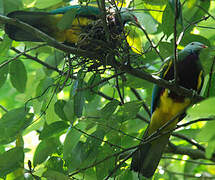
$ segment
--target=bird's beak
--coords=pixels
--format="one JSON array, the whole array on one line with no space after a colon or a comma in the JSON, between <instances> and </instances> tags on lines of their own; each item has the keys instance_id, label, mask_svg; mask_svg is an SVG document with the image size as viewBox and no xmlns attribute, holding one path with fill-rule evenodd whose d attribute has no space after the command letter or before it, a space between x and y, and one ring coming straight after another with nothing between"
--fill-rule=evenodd
<instances>
[{"instance_id":1,"label":"bird's beak","mask_svg":"<svg viewBox=\"0 0 215 180\"><path fill-rule=\"evenodd\" d=\"M208 48L208 46L204 45L202 45L202 48Z\"/></svg>"}]
</instances>

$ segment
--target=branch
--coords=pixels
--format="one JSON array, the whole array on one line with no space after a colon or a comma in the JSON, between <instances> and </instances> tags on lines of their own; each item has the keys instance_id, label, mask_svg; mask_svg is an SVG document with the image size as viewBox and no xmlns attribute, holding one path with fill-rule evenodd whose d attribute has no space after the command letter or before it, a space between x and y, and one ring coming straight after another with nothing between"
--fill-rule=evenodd
<instances>
[{"instance_id":1,"label":"branch","mask_svg":"<svg viewBox=\"0 0 215 180\"><path fill-rule=\"evenodd\" d=\"M205 148L199 144L193 139L191 139L187 137L182 134L177 133L173 132L172 135L173 136L177 137L178 138L182 139L195 146L200 150L205 151Z\"/></svg>"},{"instance_id":2,"label":"branch","mask_svg":"<svg viewBox=\"0 0 215 180\"><path fill-rule=\"evenodd\" d=\"M23 22L16 19L11 18L1 15L0 16L0 22L4 24L8 24L13 25L26 31L32 34L38 38L42 40L41 41L47 42L48 46L49 45L65 52L74 54L80 56L85 56L93 58L102 58L96 53L95 53L79 49L74 48L69 46L63 45L65 44L60 43L53 38L49 36L41 31L33 27L28 24Z\"/></svg>"},{"instance_id":3,"label":"branch","mask_svg":"<svg viewBox=\"0 0 215 180\"><path fill-rule=\"evenodd\" d=\"M210 160L214 162L215 162L215 158L213 155L211 158L207 158L205 155L205 152L201 150L197 149L194 149L186 147L181 146L177 146L171 143L170 142L170 146L168 146L165 150L166 153L171 153L176 154L187 155L193 159L203 159Z\"/></svg>"},{"instance_id":4,"label":"branch","mask_svg":"<svg viewBox=\"0 0 215 180\"><path fill-rule=\"evenodd\" d=\"M175 3L175 10L174 25L174 62L173 60L174 64L174 83L177 84L178 82L178 76L177 71L178 73L177 64L178 59L177 55L178 57L177 50L177 25L178 9L178 0L176 0Z\"/></svg>"},{"instance_id":5,"label":"branch","mask_svg":"<svg viewBox=\"0 0 215 180\"><path fill-rule=\"evenodd\" d=\"M191 97L194 101L194 102L203 100L205 98L201 96L200 96L192 90L187 89L183 87L170 82L160 78L161 77L154 76L144 71L137 69L135 69L129 66L123 65L122 64L117 66L121 68L121 70L132 75L156 84L159 86L163 87L175 92L180 95L186 96L187 97Z\"/></svg>"},{"instance_id":6,"label":"branch","mask_svg":"<svg viewBox=\"0 0 215 180\"><path fill-rule=\"evenodd\" d=\"M189 160L190 159L187 160L179 158L171 157L167 156L163 156L162 159L171 159L175 160L188 162L201 165L210 165L214 166L215 164L215 163L200 162L199 161Z\"/></svg>"},{"instance_id":7,"label":"branch","mask_svg":"<svg viewBox=\"0 0 215 180\"><path fill-rule=\"evenodd\" d=\"M144 102L143 101L143 100L137 90L133 88L130 88L131 90L138 100L142 101L143 105L143 106L145 110L149 116L150 118L151 114L150 111L146 103Z\"/></svg>"}]
</instances>

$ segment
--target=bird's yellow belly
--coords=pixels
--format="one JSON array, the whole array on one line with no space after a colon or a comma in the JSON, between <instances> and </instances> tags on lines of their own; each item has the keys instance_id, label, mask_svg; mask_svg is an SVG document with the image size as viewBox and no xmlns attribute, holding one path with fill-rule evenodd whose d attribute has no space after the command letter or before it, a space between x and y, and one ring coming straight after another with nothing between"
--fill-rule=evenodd
<instances>
[{"instance_id":1,"label":"bird's yellow belly","mask_svg":"<svg viewBox=\"0 0 215 180\"><path fill-rule=\"evenodd\" d=\"M190 103L190 99L188 98L184 98L184 101L180 102L176 102L168 96L168 91L166 88L164 92L161 96L160 99L160 103L153 113L151 119L151 120L148 131L148 135L152 134L154 132L165 124L172 119L179 113L183 111ZM164 131L172 129L175 127L178 121L178 118L175 119L175 120L164 129Z\"/></svg>"}]
</instances>

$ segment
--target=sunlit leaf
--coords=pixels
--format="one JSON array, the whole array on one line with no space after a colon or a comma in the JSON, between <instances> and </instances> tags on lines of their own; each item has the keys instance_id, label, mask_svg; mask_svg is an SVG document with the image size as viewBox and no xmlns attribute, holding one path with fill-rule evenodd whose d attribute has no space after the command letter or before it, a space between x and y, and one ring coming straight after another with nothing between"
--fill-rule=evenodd
<instances>
[{"instance_id":1,"label":"sunlit leaf","mask_svg":"<svg viewBox=\"0 0 215 180\"><path fill-rule=\"evenodd\" d=\"M10 63L10 65L9 74L10 72L10 79L12 84L14 88L16 88L18 92L24 93L26 87L27 77L27 72L25 67L21 60L16 60Z\"/></svg>"},{"instance_id":2,"label":"sunlit leaf","mask_svg":"<svg viewBox=\"0 0 215 180\"><path fill-rule=\"evenodd\" d=\"M2 177L2 178L9 173L17 169L22 166L22 164L24 161L24 153L22 148L13 148L1 154L0 155L0 177Z\"/></svg>"},{"instance_id":3,"label":"sunlit leaf","mask_svg":"<svg viewBox=\"0 0 215 180\"><path fill-rule=\"evenodd\" d=\"M46 160L52 153L57 152L57 149L60 145L60 143L58 139L56 138L50 138L46 139L40 142L40 143L37 147L35 153L34 152L33 163L34 167L38 165L39 164L40 164Z\"/></svg>"},{"instance_id":4,"label":"sunlit leaf","mask_svg":"<svg viewBox=\"0 0 215 180\"><path fill-rule=\"evenodd\" d=\"M0 70L0 88L3 86L7 78L8 72L9 70L8 65L3 66Z\"/></svg>"},{"instance_id":5,"label":"sunlit leaf","mask_svg":"<svg viewBox=\"0 0 215 180\"><path fill-rule=\"evenodd\" d=\"M0 144L6 144L11 142L15 140L15 139L19 132L20 133L32 122L33 118L33 114L29 114L28 111L28 109L24 110L26 109L23 107L15 109L14 109L10 111L3 115L3 116L0 120Z\"/></svg>"}]
</instances>

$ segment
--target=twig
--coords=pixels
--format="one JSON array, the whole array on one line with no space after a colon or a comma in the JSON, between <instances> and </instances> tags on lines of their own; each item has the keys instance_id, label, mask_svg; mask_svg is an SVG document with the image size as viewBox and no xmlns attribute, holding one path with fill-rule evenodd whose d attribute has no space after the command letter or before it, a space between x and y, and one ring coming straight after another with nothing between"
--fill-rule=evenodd
<instances>
[{"instance_id":1,"label":"twig","mask_svg":"<svg viewBox=\"0 0 215 180\"><path fill-rule=\"evenodd\" d=\"M178 138L182 139L195 146L200 150L205 151L205 148L201 145L197 143L194 139L191 139L181 134L173 132L172 135L173 136L177 137Z\"/></svg>"},{"instance_id":2,"label":"twig","mask_svg":"<svg viewBox=\"0 0 215 180\"><path fill-rule=\"evenodd\" d=\"M210 163L202 162L191 160L186 160L178 158L165 156L162 156L162 159L170 159L175 160L188 162L201 165L213 165L214 167L215 163Z\"/></svg>"},{"instance_id":3,"label":"twig","mask_svg":"<svg viewBox=\"0 0 215 180\"><path fill-rule=\"evenodd\" d=\"M4 106L0 104L0 107L3 111L8 112L8 111Z\"/></svg>"},{"instance_id":4,"label":"twig","mask_svg":"<svg viewBox=\"0 0 215 180\"><path fill-rule=\"evenodd\" d=\"M65 52L75 54L79 56L85 56L95 58L101 58L98 53L95 53L79 49L74 48L69 46L63 45L65 44L60 43L53 38L44 33L36 28L33 27L28 24L23 22L16 19L11 18L1 15L0 16L0 21L1 23L13 25L26 31L32 34L38 38L42 40L41 41L47 42L48 46L49 45Z\"/></svg>"},{"instance_id":5,"label":"twig","mask_svg":"<svg viewBox=\"0 0 215 180\"><path fill-rule=\"evenodd\" d=\"M168 170L165 168L164 170L169 173L171 174L178 175L186 177L194 178L201 179L199 178L206 179L214 179L215 177L210 177L209 175L209 177L204 175L198 176L193 175L191 174L183 173L175 172Z\"/></svg>"},{"instance_id":6,"label":"twig","mask_svg":"<svg viewBox=\"0 0 215 180\"><path fill-rule=\"evenodd\" d=\"M103 142L111 146L111 147L115 147L121 149L126 149L122 147L115 144L113 144L110 142L97 137L93 135L89 134L82 130L74 126L71 128L73 128L78 131L85 135L93 138L100 141L101 142Z\"/></svg>"},{"instance_id":7,"label":"twig","mask_svg":"<svg viewBox=\"0 0 215 180\"><path fill-rule=\"evenodd\" d=\"M203 118L191 121L183 124L177 125L174 129L174 130L178 129L182 127L186 127L187 126L198 122L207 121L211 121L215 120L215 117L210 117L212 118Z\"/></svg>"},{"instance_id":8,"label":"twig","mask_svg":"<svg viewBox=\"0 0 215 180\"><path fill-rule=\"evenodd\" d=\"M212 83L213 72L214 68L215 60L215 55L213 59L213 60L210 71L209 75L208 88L207 93L207 97L209 97L210 93L210 91Z\"/></svg>"},{"instance_id":9,"label":"twig","mask_svg":"<svg viewBox=\"0 0 215 180\"><path fill-rule=\"evenodd\" d=\"M176 0L175 3L175 10L174 25L174 62L173 60L174 64L174 83L177 84L178 84L178 76L177 71L178 73L177 64L178 60L177 45L177 26L178 10L178 0Z\"/></svg>"},{"instance_id":10,"label":"twig","mask_svg":"<svg viewBox=\"0 0 215 180\"><path fill-rule=\"evenodd\" d=\"M151 114L150 111L146 103L144 102L143 101L140 95L137 91L136 89L132 88L130 88L131 90L138 100L142 101L143 105L143 106L145 110L149 116L150 118Z\"/></svg>"},{"instance_id":11,"label":"twig","mask_svg":"<svg viewBox=\"0 0 215 180\"><path fill-rule=\"evenodd\" d=\"M117 67L120 67L122 71L126 71L125 72L140 78L156 84L159 86L166 88L172 91L177 93L177 94L185 96L190 97L195 101L200 101L204 99L204 97L200 96L192 90L190 90L178 85L176 85L173 83L160 78L161 77L155 76L154 76L148 73L143 71L144 70L135 69L129 66L123 65L121 63L121 65Z\"/></svg>"},{"instance_id":12,"label":"twig","mask_svg":"<svg viewBox=\"0 0 215 180\"><path fill-rule=\"evenodd\" d=\"M20 52L19 54L12 58L6 61L1 64L0 65L0 69L6 65L10 63L18 58L25 53L31 51L35 49L37 49L44 46L46 44L42 44L37 46L24 51L25 52Z\"/></svg>"},{"instance_id":13,"label":"twig","mask_svg":"<svg viewBox=\"0 0 215 180\"><path fill-rule=\"evenodd\" d=\"M36 62L44 66L48 69L54 70L55 71L59 73L59 74L63 74L63 72L59 70L59 69L48 64L44 62L36 57L32 56L28 54L25 53L27 52L22 52L19 50L13 47L11 47L11 51L12 50L17 53L23 53L21 54L29 59L31 59Z\"/></svg>"},{"instance_id":14,"label":"twig","mask_svg":"<svg viewBox=\"0 0 215 180\"><path fill-rule=\"evenodd\" d=\"M155 51L162 61L164 61L164 59L161 55L152 41L149 36L145 29L141 26L138 27L144 32L144 33L151 46Z\"/></svg>"}]
</instances>

